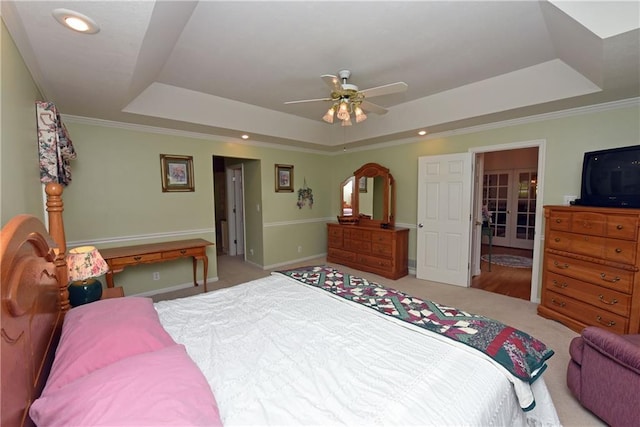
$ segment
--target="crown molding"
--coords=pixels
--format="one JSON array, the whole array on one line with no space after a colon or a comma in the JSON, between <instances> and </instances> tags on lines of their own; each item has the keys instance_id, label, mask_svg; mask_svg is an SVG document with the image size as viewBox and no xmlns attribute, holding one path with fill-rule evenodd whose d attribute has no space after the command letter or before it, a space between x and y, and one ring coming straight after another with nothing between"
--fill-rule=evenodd
<instances>
[{"instance_id":1,"label":"crown molding","mask_svg":"<svg viewBox=\"0 0 640 427\"><path fill-rule=\"evenodd\" d=\"M394 141L369 145L363 147L340 149L330 152L267 142L243 140L222 136L144 125L121 122L71 115L62 115L63 119L68 122L129 130L198 139L265 148L270 148L287 151L293 151L332 156L353 152L367 151L375 149L392 147L434 139L485 131L519 125L549 120L607 111L617 109L640 106L640 97L621 100L547 113L463 128L431 134L421 137L417 136Z\"/></svg>"}]
</instances>

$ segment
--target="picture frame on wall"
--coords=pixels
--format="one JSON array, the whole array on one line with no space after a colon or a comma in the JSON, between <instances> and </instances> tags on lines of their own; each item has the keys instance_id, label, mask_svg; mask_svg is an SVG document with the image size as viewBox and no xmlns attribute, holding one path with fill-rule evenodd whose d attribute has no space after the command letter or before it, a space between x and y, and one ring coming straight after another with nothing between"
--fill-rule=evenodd
<instances>
[{"instance_id":1,"label":"picture frame on wall","mask_svg":"<svg viewBox=\"0 0 640 427\"><path fill-rule=\"evenodd\" d=\"M364 176L359 179L358 188L359 192L362 193L367 193L367 178L368 177Z\"/></svg>"},{"instance_id":2,"label":"picture frame on wall","mask_svg":"<svg viewBox=\"0 0 640 427\"><path fill-rule=\"evenodd\" d=\"M293 178L294 180L293 171L293 165L275 164L275 192L293 192Z\"/></svg>"},{"instance_id":3,"label":"picture frame on wall","mask_svg":"<svg viewBox=\"0 0 640 427\"><path fill-rule=\"evenodd\" d=\"M174 155L160 154L162 185L162 192L191 192L195 191L193 165L193 156Z\"/></svg>"}]
</instances>

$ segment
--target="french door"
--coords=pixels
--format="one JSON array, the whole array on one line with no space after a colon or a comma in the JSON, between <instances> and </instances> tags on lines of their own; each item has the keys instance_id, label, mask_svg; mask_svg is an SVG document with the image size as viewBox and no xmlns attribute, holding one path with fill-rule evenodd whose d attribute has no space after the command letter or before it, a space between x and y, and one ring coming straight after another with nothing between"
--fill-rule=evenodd
<instances>
[{"instance_id":1,"label":"french door","mask_svg":"<svg viewBox=\"0 0 640 427\"><path fill-rule=\"evenodd\" d=\"M483 204L487 206L491 216L494 230L493 245L526 249L533 249L536 214L537 190L537 169L521 169L519 170L506 170L485 172L483 180Z\"/></svg>"}]
</instances>

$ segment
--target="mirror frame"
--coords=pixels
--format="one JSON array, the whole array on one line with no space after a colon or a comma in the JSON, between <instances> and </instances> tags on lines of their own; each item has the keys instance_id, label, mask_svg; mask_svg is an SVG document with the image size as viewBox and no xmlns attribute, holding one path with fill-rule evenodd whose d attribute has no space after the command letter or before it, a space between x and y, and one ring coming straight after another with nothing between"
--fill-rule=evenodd
<instances>
[{"instance_id":1,"label":"mirror frame","mask_svg":"<svg viewBox=\"0 0 640 427\"><path fill-rule=\"evenodd\" d=\"M371 178L382 177L384 183L383 198L384 196L382 220L379 220L360 215L359 208L359 193L356 187L352 195L352 207L354 217L359 217L359 224L363 226L380 227L393 227L395 223L395 183L393 177L387 168L376 163L367 163L354 172L354 182L359 183L361 177Z\"/></svg>"}]
</instances>

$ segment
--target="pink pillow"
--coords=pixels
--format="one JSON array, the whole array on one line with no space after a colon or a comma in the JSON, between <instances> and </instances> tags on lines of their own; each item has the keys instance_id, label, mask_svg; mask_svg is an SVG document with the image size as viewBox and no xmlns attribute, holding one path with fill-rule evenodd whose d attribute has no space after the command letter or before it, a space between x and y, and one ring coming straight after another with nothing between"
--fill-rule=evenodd
<instances>
[{"instance_id":1,"label":"pink pillow","mask_svg":"<svg viewBox=\"0 0 640 427\"><path fill-rule=\"evenodd\" d=\"M97 370L37 399L30 408L30 416L37 426L164 426L168 425L191 426L221 426L217 403L204 376L188 355L183 345L177 344L170 347L129 357Z\"/></svg>"},{"instance_id":2,"label":"pink pillow","mask_svg":"<svg viewBox=\"0 0 640 427\"><path fill-rule=\"evenodd\" d=\"M158 316L151 299L138 297L126 297L101 300L71 309L65 316L60 341L48 380L43 394L57 389L78 378L126 357L156 350L176 344L160 324Z\"/></svg>"}]
</instances>

